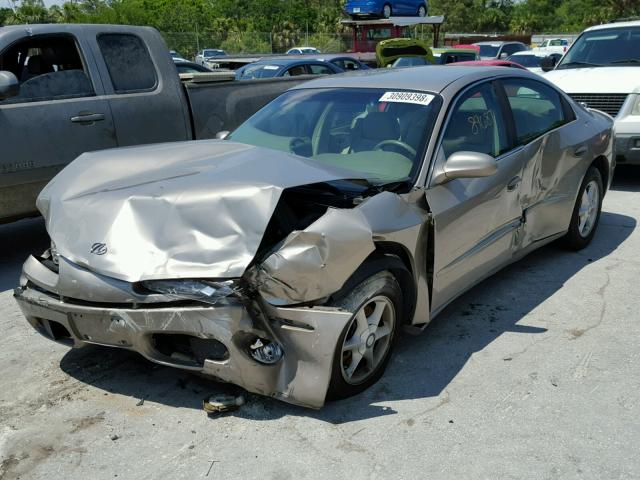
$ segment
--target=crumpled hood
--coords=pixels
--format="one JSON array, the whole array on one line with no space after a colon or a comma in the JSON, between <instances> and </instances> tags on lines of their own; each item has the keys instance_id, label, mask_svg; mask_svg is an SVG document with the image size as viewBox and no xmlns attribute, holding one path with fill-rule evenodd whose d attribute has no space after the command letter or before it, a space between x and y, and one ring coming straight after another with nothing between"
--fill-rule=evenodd
<instances>
[{"instance_id":1,"label":"crumpled hood","mask_svg":"<svg viewBox=\"0 0 640 480\"><path fill-rule=\"evenodd\" d=\"M578 68L554 70L544 74L544 78L550 81L569 94L592 93L603 93L626 94L632 93L640 91L640 67L596 67L594 68Z\"/></svg>"},{"instance_id":2,"label":"crumpled hood","mask_svg":"<svg viewBox=\"0 0 640 480\"><path fill-rule=\"evenodd\" d=\"M289 154L226 141L213 140L164 144L103 151L83 154L55 177L40 194L37 205L46 220L47 229L60 255L93 271L130 282L151 279L174 278L232 278L241 276L254 257L283 190L290 187L354 177L352 172L329 167Z\"/></svg>"}]
</instances>

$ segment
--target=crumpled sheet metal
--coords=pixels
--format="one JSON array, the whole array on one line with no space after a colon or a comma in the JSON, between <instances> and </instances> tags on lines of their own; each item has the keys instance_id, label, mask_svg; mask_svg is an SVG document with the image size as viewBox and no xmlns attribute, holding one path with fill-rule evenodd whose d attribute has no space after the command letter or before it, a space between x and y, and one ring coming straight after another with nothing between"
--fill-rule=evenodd
<instances>
[{"instance_id":1,"label":"crumpled sheet metal","mask_svg":"<svg viewBox=\"0 0 640 480\"><path fill-rule=\"evenodd\" d=\"M340 289L348 278L375 249L369 224L360 210L351 210L330 208L322 217L304 230L292 232L284 241L281 247L260 264L248 272L248 280L256 286L263 297L270 303L276 305L301 303L320 299Z\"/></svg>"},{"instance_id":2,"label":"crumpled sheet metal","mask_svg":"<svg viewBox=\"0 0 640 480\"><path fill-rule=\"evenodd\" d=\"M427 238L420 233L428 218L428 212L417 205L419 197L424 197L422 190L405 195L399 195L389 192L383 192L367 199L354 209L331 209L305 230L292 232L285 240L280 247L261 263L248 269L246 279L255 286L266 301L274 305L291 305L315 301L326 297L339 290L354 272L375 249L375 241L388 241L401 244L410 252L415 252L421 240ZM417 310L422 318L428 308L428 298L423 296L426 300L420 301ZM426 276L418 271L417 280L419 285L426 285ZM426 245L423 249L426 255Z\"/></svg>"},{"instance_id":3,"label":"crumpled sheet metal","mask_svg":"<svg viewBox=\"0 0 640 480\"><path fill-rule=\"evenodd\" d=\"M152 279L183 278L232 278L241 276L254 257L283 190L290 187L353 177L353 173L325 166L280 152L224 141L213 140L162 144L83 154L54 178L39 196L37 204L46 221L47 229L60 255L86 268L117 279L133 282ZM104 248L93 248L102 243Z\"/></svg>"}]
</instances>

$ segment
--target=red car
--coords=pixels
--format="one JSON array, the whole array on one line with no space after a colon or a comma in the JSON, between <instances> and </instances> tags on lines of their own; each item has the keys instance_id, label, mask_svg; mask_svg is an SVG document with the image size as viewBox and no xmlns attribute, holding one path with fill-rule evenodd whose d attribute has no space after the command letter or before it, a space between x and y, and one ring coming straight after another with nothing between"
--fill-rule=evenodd
<instances>
[{"instance_id":1,"label":"red car","mask_svg":"<svg viewBox=\"0 0 640 480\"><path fill-rule=\"evenodd\" d=\"M464 66L495 66L512 67L526 70L526 68L519 64L514 62L503 60L479 60L475 61L470 61L451 63L447 65Z\"/></svg>"}]
</instances>

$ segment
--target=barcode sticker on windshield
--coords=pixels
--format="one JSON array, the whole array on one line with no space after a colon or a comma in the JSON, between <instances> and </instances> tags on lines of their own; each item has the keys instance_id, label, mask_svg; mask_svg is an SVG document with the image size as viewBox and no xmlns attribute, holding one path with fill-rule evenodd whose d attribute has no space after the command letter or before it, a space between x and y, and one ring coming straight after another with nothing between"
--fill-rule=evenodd
<instances>
[{"instance_id":1,"label":"barcode sticker on windshield","mask_svg":"<svg viewBox=\"0 0 640 480\"><path fill-rule=\"evenodd\" d=\"M414 103L412 104L429 105L434 98L434 95L429 94L425 93L407 92L386 92L379 100L379 102Z\"/></svg>"},{"instance_id":2,"label":"barcode sticker on windshield","mask_svg":"<svg viewBox=\"0 0 640 480\"><path fill-rule=\"evenodd\" d=\"M266 70L277 70L281 67L269 65L267 65L263 67Z\"/></svg>"}]
</instances>

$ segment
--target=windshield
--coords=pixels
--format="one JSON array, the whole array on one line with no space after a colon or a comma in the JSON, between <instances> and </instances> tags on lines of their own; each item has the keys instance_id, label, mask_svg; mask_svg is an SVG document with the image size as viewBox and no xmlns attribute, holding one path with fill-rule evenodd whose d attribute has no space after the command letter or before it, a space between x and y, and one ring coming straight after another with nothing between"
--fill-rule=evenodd
<instances>
[{"instance_id":1,"label":"windshield","mask_svg":"<svg viewBox=\"0 0 640 480\"><path fill-rule=\"evenodd\" d=\"M385 182L403 180L414 176L419 167L441 103L440 97L434 94L376 89L309 89L286 92L261 110L239 127L229 138L234 141L281 151L309 158L327 165L344 168L364 174L366 179Z\"/></svg>"},{"instance_id":2,"label":"windshield","mask_svg":"<svg viewBox=\"0 0 640 480\"><path fill-rule=\"evenodd\" d=\"M242 70L238 78L244 80L260 78L271 78L276 76L281 67L276 65L267 65L263 64L261 65L251 65Z\"/></svg>"},{"instance_id":3,"label":"windshield","mask_svg":"<svg viewBox=\"0 0 640 480\"><path fill-rule=\"evenodd\" d=\"M576 68L594 66L613 66L638 65L640 61L640 27L621 28L597 30L586 32L581 35L564 57L556 69Z\"/></svg>"},{"instance_id":4,"label":"windshield","mask_svg":"<svg viewBox=\"0 0 640 480\"><path fill-rule=\"evenodd\" d=\"M225 54L225 52L221 50L204 50L203 55L205 57L211 57L224 56Z\"/></svg>"},{"instance_id":5,"label":"windshield","mask_svg":"<svg viewBox=\"0 0 640 480\"><path fill-rule=\"evenodd\" d=\"M499 45L482 44L480 46L479 44L480 50L480 56L483 57L487 57L492 58L497 57L499 49Z\"/></svg>"},{"instance_id":6,"label":"windshield","mask_svg":"<svg viewBox=\"0 0 640 480\"><path fill-rule=\"evenodd\" d=\"M422 66L430 64L425 58L417 57L399 57L393 64L393 68L400 68L418 66Z\"/></svg>"},{"instance_id":7,"label":"windshield","mask_svg":"<svg viewBox=\"0 0 640 480\"><path fill-rule=\"evenodd\" d=\"M519 55L515 54L506 59L508 60L517 63L522 66L529 68L535 68L540 67L540 65L542 58L535 55Z\"/></svg>"}]
</instances>

